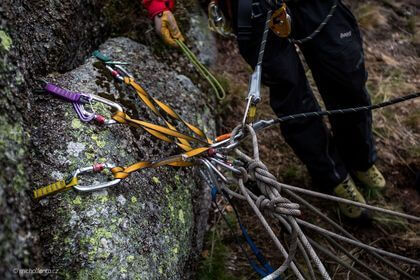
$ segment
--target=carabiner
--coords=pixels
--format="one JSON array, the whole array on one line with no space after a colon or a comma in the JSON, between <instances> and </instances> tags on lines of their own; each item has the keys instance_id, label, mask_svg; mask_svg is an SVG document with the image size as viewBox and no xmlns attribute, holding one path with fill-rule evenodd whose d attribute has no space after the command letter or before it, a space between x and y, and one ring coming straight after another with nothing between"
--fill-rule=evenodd
<instances>
[{"instance_id":1,"label":"carabiner","mask_svg":"<svg viewBox=\"0 0 420 280\"><path fill-rule=\"evenodd\" d=\"M250 78L248 92L246 109L245 110L242 122L242 126L245 127L247 119L251 119L250 120L252 123L255 116L256 105L261 101L261 76L262 70L261 65L257 65L253 73Z\"/></svg>"},{"instance_id":2,"label":"carabiner","mask_svg":"<svg viewBox=\"0 0 420 280\"><path fill-rule=\"evenodd\" d=\"M106 163L102 163L100 164L95 164L95 165L77 169L73 174L73 178L78 176L79 175L84 174L90 172L98 173L103 171L105 169L111 169L115 167L114 165ZM74 188L79 191L85 192L89 191L93 191L103 189L117 184L122 180L120 179L115 179L110 181L102 183L85 186L76 185Z\"/></svg>"},{"instance_id":3,"label":"carabiner","mask_svg":"<svg viewBox=\"0 0 420 280\"><path fill-rule=\"evenodd\" d=\"M131 63L118 61L109 61L104 63L107 63L105 64L114 65L131 65Z\"/></svg>"},{"instance_id":4,"label":"carabiner","mask_svg":"<svg viewBox=\"0 0 420 280\"><path fill-rule=\"evenodd\" d=\"M131 74L124 68L120 65L116 64L115 67L115 69L116 67L118 71L119 69L120 74L123 74L129 77L133 78L133 75Z\"/></svg>"},{"instance_id":5,"label":"carabiner","mask_svg":"<svg viewBox=\"0 0 420 280\"><path fill-rule=\"evenodd\" d=\"M228 183L228 179L207 159L199 159L198 161L202 163L203 165L207 167L207 168L211 174L217 174L219 178L221 178L223 182Z\"/></svg>"},{"instance_id":6,"label":"carabiner","mask_svg":"<svg viewBox=\"0 0 420 280\"><path fill-rule=\"evenodd\" d=\"M110 72L113 77L121 81L123 81L125 76L132 78L133 76L123 67L120 65L129 65L130 63L123 62L117 61L113 61L107 56L103 54L98 50L97 50L93 52L93 56L102 61Z\"/></svg>"},{"instance_id":7,"label":"carabiner","mask_svg":"<svg viewBox=\"0 0 420 280\"><path fill-rule=\"evenodd\" d=\"M89 112L85 110L83 104L75 103L73 103L73 106L79 117L82 121L88 122L94 119L100 124L111 125L109 124L114 124L118 123L115 120L111 119L107 119L103 116L93 111L94 112ZM86 95L89 101L90 105L92 101L94 101L102 103L118 111L123 111L122 107L119 104L94 94L88 94L90 95Z\"/></svg>"},{"instance_id":8,"label":"carabiner","mask_svg":"<svg viewBox=\"0 0 420 280\"><path fill-rule=\"evenodd\" d=\"M120 81L124 81L124 79L122 75L116 70L110 66L109 65L105 65L105 66L109 71L114 78L120 80Z\"/></svg>"},{"instance_id":9,"label":"carabiner","mask_svg":"<svg viewBox=\"0 0 420 280\"><path fill-rule=\"evenodd\" d=\"M43 85L43 89L48 92L60 97L70 102L72 102L74 109L79 117L83 122L88 122L94 120L101 124L113 124L117 123L116 121L111 119L107 119L103 116L95 113L96 112L88 112L84 107L84 105L93 101L100 102L117 110L118 111L123 111L122 107L118 104L114 102L99 96L93 94L89 94L74 92L61 88L56 85L47 82L43 80L39 80Z\"/></svg>"},{"instance_id":10,"label":"carabiner","mask_svg":"<svg viewBox=\"0 0 420 280\"><path fill-rule=\"evenodd\" d=\"M93 95L93 93L90 97L95 101L100 102L110 107L115 109L117 111L123 112L123 108L117 103L102 97L97 95ZM112 119L106 119L102 116L98 115L98 116L102 117L102 123L109 125L110 124L114 124L118 123L114 120Z\"/></svg>"},{"instance_id":11,"label":"carabiner","mask_svg":"<svg viewBox=\"0 0 420 280\"><path fill-rule=\"evenodd\" d=\"M216 162L214 163L236 174L241 174L241 171L237 169L231 164L221 160L214 158L210 158L211 161Z\"/></svg>"},{"instance_id":12,"label":"carabiner","mask_svg":"<svg viewBox=\"0 0 420 280\"><path fill-rule=\"evenodd\" d=\"M210 30L215 32L225 37L237 37L228 29L231 29L227 26L225 18L222 11L219 8L216 2L215 1L211 1L208 5L208 26Z\"/></svg>"}]
</instances>

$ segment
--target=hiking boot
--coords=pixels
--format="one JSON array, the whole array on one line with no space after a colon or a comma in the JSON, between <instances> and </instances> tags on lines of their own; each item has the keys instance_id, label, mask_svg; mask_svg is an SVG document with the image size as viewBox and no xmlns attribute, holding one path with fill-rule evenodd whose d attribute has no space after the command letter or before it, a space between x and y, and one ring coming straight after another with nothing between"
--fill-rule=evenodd
<instances>
[{"instance_id":1,"label":"hiking boot","mask_svg":"<svg viewBox=\"0 0 420 280\"><path fill-rule=\"evenodd\" d=\"M335 187L334 192L336 196L349 200L355 201L360 203L367 204L363 196L359 191L349 175L342 183ZM339 203L339 207L341 212L347 217L353 219L361 218L360 217L365 214L366 210L363 208L352 205L345 203Z\"/></svg>"},{"instance_id":2,"label":"hiking boot","mask_svg":"<svg viewBox=\"0 0 420 280\"><path fill-rule=\"evenodd\" d=\"M364 185L368 188L380 189L384 189L386 184L386 183L385 179L381 173L376 167L375 165L371 166L368 170L363 172L359 171L354 171L354 176Z\"/></svg>"}]
</instances>

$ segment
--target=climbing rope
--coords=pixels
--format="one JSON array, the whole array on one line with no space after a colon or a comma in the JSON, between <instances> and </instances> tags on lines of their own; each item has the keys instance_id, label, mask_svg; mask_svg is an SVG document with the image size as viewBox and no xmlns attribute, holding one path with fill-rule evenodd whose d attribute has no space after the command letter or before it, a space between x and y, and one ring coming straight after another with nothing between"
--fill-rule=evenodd
<instances>
[{"instance_id":1,"label":"climbing rope","mask_svg":"<svg viewBox=\"0 0 420 280\"><path fill-rule=\"evenodd\" d=\"M218 100L223 100L226 96L225 90L224 89L220 83L215 77L198 59L195 55L181 40L175 39L176 42L184 54L190 62L194 65L196 69L200 74L200 75L208 81L214 92Z\"/></svg>"},{"instance_id":2,"label":"climbing rope","mask_svg":"<svg viewBox=\"0 0 420 280\"><path fill-rule=\"evenodd\" d=\"M246 122L253 122L256 114L256 105L260 102L261 98L261 84L262 66L269 29L271 18L272 12L273 11L269 10L266 15L265 25L260 45L258 57L256 66L250 78L246 105L245 110L242 121L242 126L245 126Z\"/></svg>"},{"instance_id":3,"label":"climbing rope","mask_svg":"<svg viewBox=\"0 0 420 280\"><path fill-rule=\"evenodd\" d=\"M300 214L300 210L299 205L281 196L281 191L295 195L291 190L296 191L296 187L292 187L279 183L272 174L268 172L267 167L259 160L258 145L255 131L248 124L247 129L251 135L253 146L253 158L249 157L239 150L235 148L235 153L248 166L247 170L242 167L237 168L239 175L237 179L241 193L237 193L233 191L225 186L220 188L231 196L239 199L246 200L254 211L276 246L285 257L287 259L280 268L267 279L273 279L281 274L279 272L290 266L298 279L303 279L301 274L293 264L293 261L287 257L296 253L296 239L292 240L288 255L273 232L261 211L270 217L276 218L287 228L289 232L294 228L304 248L315 263L318 269L322 275L323 279L330 279L328 274L316 254L311 245L312 244L318 249L331 257L330 252L317 243L307 238L303 233L299 226L303 226L327 236L346 242L350 244L364 249L373 254L379 254L409 263L420 266L420 262L415 260L379 249L356 240L351 236L347 238L309 223L297 218ZM420 222L420 217L408 215L376 207L363 205L367 208L410 219ZM262 195L257 196L244 186L247 180L257 181L257 185ZM331 199L331 196L309 191L304 194L314 194L318 197ZM241 126L238 126L232 133L231 142L233 142ZM360 271L348 268L363 279L370 279L365 276L360 276ZM349 200L339 199L340 203L346 203L353 204L354 202ZM407 274L398 268L397 270L403 275ZM378 273L370 271L373 274Z\"/></svg>"},{"instance_id":4,"label":"climbing rope","mask_svg":"<svg viewBox=\"0 0 420 280\"><path fill-rule=\"evenodd\" d=\"M331 7L328 14L327 15L324 19L312 33L305 37L301 39L290 39L292 43L301 44L303 44L311 40L322 31L322 30L329 21L330 19L333 15L338 5L338 0L335 0L335 1Z\"/></svg>"},{"instance_id":5,"label":"climbing rope","mask_svg":"<svg viewBox=\"0 0 420 280\"><path fill-rule=\"evenodd\" d=\"M413 99L420 97L420 92L415 93L411 94L405 96L399 97L380 103L372 105L356 107L341 109L329 110L321 111L307 112L288 115L274 119L264 120L260 120L253 123L252 124L253 129L257 132L259 132L274 125L284 122L303 119L307 118L339 115L355 113L370 111L381 108L396 104ZM226 147L222 147L221 149L226 150L230 150L241 144L241 140L245 139L245 134L240 132L236 136L235 142ZM244 120L246 116L244 113ZM221 141L226 144L226 139L225 142Z\"/></svg>"}]
</instances>

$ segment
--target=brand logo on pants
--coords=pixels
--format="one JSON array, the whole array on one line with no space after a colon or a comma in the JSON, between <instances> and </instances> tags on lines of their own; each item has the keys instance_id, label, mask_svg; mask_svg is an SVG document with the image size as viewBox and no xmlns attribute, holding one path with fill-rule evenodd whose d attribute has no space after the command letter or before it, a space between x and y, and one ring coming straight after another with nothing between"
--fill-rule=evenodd
<instances>
[{"instance_id":1,"label":"brand logo on pants","mask_svg":"<svg viewBox=\"0 0 420 280\"><path fill-rule=\"evenodd\" d=\"M351 31L347 31L349 32L341 33L340 34L340 39L347 38L347 37L351 37L352 33Z\"/></svg>"}]
</instances>

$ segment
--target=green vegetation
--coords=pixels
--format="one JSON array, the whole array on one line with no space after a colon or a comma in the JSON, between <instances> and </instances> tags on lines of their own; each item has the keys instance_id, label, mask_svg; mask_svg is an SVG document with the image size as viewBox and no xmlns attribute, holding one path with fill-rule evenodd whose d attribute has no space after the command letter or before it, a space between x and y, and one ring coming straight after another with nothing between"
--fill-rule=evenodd
<instances>
[{"instance_id":1,"label":"green vegetation","mask_svg":"<svg viewBox=\"0 0 420 280\"><path fill-rule=\"evenodd\" d=\"M1 30L0 31L0 45L5 51L9 51L12 45L12 40L8 34L5 31Z\"/></svg>"},{"instance_id":2,"label":"green vegetation","mask_svg":"<svg viewBox=\"0 0 420 280\"><path fill-rule=\"evenodd\" d=\"M220 235L215 232L219 230L218 228L214 228L207 233L206 239L206 243L211 244L210 252L205 250L203 253L203 259L200 266L197 279L201 280L232 280L236 279L227 269L226 265L229 255L229 248L225 245L221 239Z\"/></svg>"}]
</instances>

